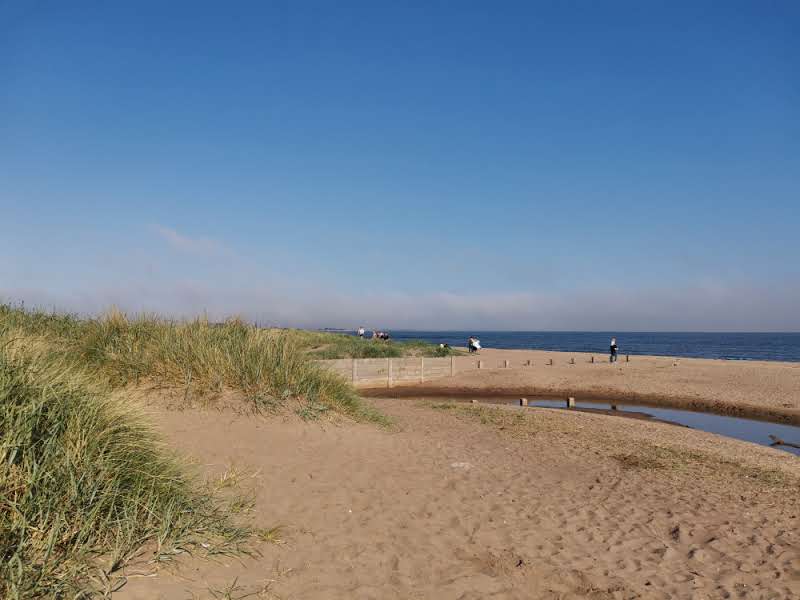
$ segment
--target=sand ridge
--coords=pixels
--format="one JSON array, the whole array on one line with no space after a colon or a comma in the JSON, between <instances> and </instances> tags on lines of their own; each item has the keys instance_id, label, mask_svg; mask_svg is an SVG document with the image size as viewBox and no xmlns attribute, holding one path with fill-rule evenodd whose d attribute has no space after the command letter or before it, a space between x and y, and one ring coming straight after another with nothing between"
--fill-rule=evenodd
<instances>
[{"instance_id":1,"label":"sand ridge","mask_svg":"<svg viewBox=\"0 0 800 600\"><path fill-rule=\"evenodd\" d=\"M121 598L211 598L235 580L239 596L288 599L343 598L412 598L463 599L494 598L595 599L672 598L800 598L800 504L796 494L735 471L717 476L676 468L644 468L624 459L647 443L729 458L757 473L770 472L800 482L800 460L779 451L667 425L542 409L510 409L452 408L410 399L373 401L396 421L391 431L350 423L306 423L278 418L263 419L224 412L162 411L156 416L172 444L199 461L210 474L236 465L260 474L252 523L264 527L285 525L285 545L262 544L260 558L184 561L176 575L163 570L155 577L135 577L118 593Z\"/></svg>"}]
</instances>

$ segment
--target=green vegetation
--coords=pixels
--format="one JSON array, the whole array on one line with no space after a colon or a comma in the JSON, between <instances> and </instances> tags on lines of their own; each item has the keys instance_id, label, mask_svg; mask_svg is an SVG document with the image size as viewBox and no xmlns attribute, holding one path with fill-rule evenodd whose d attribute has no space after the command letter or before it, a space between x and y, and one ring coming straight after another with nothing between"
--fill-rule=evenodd
<instances>
[{"instance_id":1,"label":"green vegetation","mask_svg":"<svg viewBox=\"0 0 800 600\"><path fill-rule=\"evenodd\" d=\"M116 400L98 380L98 373L77 368L64 354L50 350L46 344L30 342L0 322L0 564L0 598L88 597L87 587L107 592L118 585L111 574L146 545L156 560L192 548L214 553L237 551L249 533L228 523L215 499L187 476L181 464L168 453L132 405Z\"/></svg>"},{"instance_id":2,"label":"green vegetation","mask_svg":"<svg viewBox=\"0 0 800 600\"><path fill-rule=\"evenodd\" d=\"M443 357L463 353L449 348L443 348L420 340L396 341L391 340L385 341L360 338L342 334L319 332L301 332L302 339L308 350L309 356L316 359L357 358L394 358L407 356L412 357Z\"/></svg>"},{"instance_id":3,"label":"green vegetation","mask_svg":"<svg viewBox=\"0 0 800 600\"><path fill-rule=\"evenodd\" d=\"M322 341L348 337L298 330L258 329L235 318L217 326L201 319L188 322L173 322L151 316L132 319L117 311L112 311L100 318L83 320L67 315L26 311L0 304L0 323L29 340L33 338L72 359L77 365L90 367L113 387L147 384L183 390L187 396L215 397L227 389L242 393L257 411L282 407L290 398L303 404L297 411L305 415L319 414L331 410L361 420L382 421L382 417L363 403L348 383L310 361L308 349Z\"/></svg>"},{"instance_id":4,"label":"green vegetation","mask_svg":"<svg viewBox=\"0 0 800 600\"><path fill-rule=\"evenodd\" d=\"M115 310L96 320L0 305L0 598L90 597L89 590L107 593L119 585L112 574L138 553L160 561L183 550L214 554L245 551L245 539L279 540L279 529L252 532L235 526L226 515L246 514L253 500L237 496L226 500L218 488L197 483L180 463L160 442L130 398L130 391L141 386L175 389L186 396L215 397L228 390L247 398L254 410L274 410L291 403L305 419L336 411L356 419L384 422L384 417L363 404L349 384L314 364L307 351L320 339L316 333L285 330L259 330L234 319L218 326L202 320L177 323L153 317L130 319Z\"/></svg>"}]
</instances>

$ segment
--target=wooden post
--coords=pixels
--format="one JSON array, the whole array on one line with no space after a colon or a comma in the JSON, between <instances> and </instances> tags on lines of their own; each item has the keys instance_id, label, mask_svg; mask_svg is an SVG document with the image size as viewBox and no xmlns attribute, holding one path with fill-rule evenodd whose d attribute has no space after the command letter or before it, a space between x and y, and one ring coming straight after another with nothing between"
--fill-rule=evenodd
<instances>
[{"instance_id":1,"label":"wooden post","mask_svg":"<svg viewBox=\"0 0 800 600\"><path fill-rule=\"evenodd\" d=\"M480 369L482 368L482 362L483 361L479 360L477 362L477 368Z\"/></svg>"},{"instance_id":2,"label":"wooden post","mask_svg":"<svg viewBox=\"0 0 800 600\"><path fill-rule=\"evenodd\" d=\"M421 357L421 361L420 365L421 369L420 374L420 381L421 383L424 382L424 357Z\"/></svg>"},{"instance_id":3,"label":"wooden post","mask_svg":"<svg viewBox=\"0 0 800 600\"><path fill-rule=\"evenodd\" d=\"M574 408L575 406L575 398L573 397L569 397L567 400L567 408Z\"/></svg>"},{"instance_id":4,"label":"wooden post","mask_svg":"<svg viewBox=\"0 0 800 600\"><path fill-rule=\"evenodd\" d=\"M574 357L570 359L570 364L573 365L575 364Z\"/></svg>"},{"instance_id":5,"label":"wooden post","mask_svg":"<svg viewBox=\"0 0 800 600\"><path fill-rule=\"evenodd\" d=\"M453 376L454 374L454 356L451 355L450 358L450 375Z\"/></svg>"},{"instance_id":6,"label":"wooden post","mask_svg":"<svg viewBox=\"0 0 800 600\"><path fill-rule=\"evenodd\" d=\"M509 360L504 360L504 366L505 368L509 368Z\"/></svg>"},{"instance_id":7,"label":"wooden post","mask_svg":"<svg viewBox=\"0 0 800 600\"><path fill-rule=\"evenodd\" d=\"M356 383L357 373L357 364L356 360L358 359L353 358L352 361L352 373L351 375L352 383Z\"/></svg>"},{"instance_id":8,"label":"wooden post","mask_svg":"<svg viewBox=\"0 0 800 600\"><path fill-rule=\"evenodd\" d=\"M392 358L387 358L387 387L391 388L393 384L393 365Z\"/></svg>"},{"instance_id":9,"label":"wooden post","mask_svg":"<svg viewBox=\"0 0 800 600\"><path fill-rule=\"evenodd\" d=\"M527 360L526 361L526 366L531 366L531 360L529 359Z\"/></svg>"},{"instance_id":10,"label":"wooden post","mask_svg":"<svg viewBox=\"0 0 800 600\"><path fill-rule=\"evenodd\" d=\"M594 356L591 356L590 361L592 363L594 363Z\"/></svg>"},{"instance_id":11,"label":"wooden post","mask_svg":"<svg viewBox=\"0 0 800 600\"><path fill-rule=\"evenodd\" d=\"M629 355L626 354L626 362L629 362Z\"/></svg>"},{"instance_id":12,"label":"wooden post","mask_svg":"<svg viewBox=\"0 0 800 600\"><path fill-rule=\"evenodd\" d=\"M549 366L552 366L553 364L553 360L551 357L549 360Z\"/></svg>"},{"instance_id":13,"label":"wooden post","mask_svg":"<svg viewBox=\"0 0 800 600\"><path fill-rule=\"evenodd\" d=\"M615 410L617 410L617 405L615 404L611 404L611 410L617 411Z\"/></svg>"},{"instance_id":14,"label":"wooden post","mask_svg":"<svg viewBox=\"0 0 800 600\"><path fill-rule=\"evenodd\" d=\"M520 398L519 401L519 405L522 406L528 406L528 402L527 398Z\"/></svg>"}]
</instances>

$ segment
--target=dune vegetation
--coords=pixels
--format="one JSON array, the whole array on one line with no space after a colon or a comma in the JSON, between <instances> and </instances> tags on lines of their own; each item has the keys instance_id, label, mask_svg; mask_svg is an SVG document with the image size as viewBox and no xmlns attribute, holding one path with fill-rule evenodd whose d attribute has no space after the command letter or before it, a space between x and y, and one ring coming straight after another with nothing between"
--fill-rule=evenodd
<instances>
[{"instance_id":1,"label":"dune vegetation","mask_svg":"<svg viewBox=\"0 0 800 600\"><path fill-rule=\"evenodd\" d=\"M148 316L131 319L116 310L93 320L0 305L0 598L81 597L88 590L108 591L116 585L111 574L139 552L155 560L195 548L207 553L241 551L250 533L227 519L222 501L208 488L197 483L182 464L160 441L132 399L134 390L160 388L212 399L227 391L239 395L254 411L277 410L290 404L303 417L313 417L329 411L363 421L384 422L383 416L367 406L344 380L314 364L312 358L321 346L347 346L334 334L256 328L235 319L216 325L201 319L180 323Z\"/></svg>"},{"instance_id":2,"label":"dune vegetation","mask_svg":"<svg viewBox=\"0 0 800 600\"><path fill-rule=\"evenodd\" d=\"M321 332L305 332L298 332L310 356L317 359L356 358L392 358L408 356L425 357L442 357L460 353L450 348L441 348L424 341L418 340L395 341L391 340L385 341L359 338L354 336L335 333Z\"/></svg>"},{"instance_id":3,"label":"dune vegetation","mask_svg":"<svg viewBox=\"0 0 800 600\"><path fill-rule=\"evenodd\" d=\"M249 536L248 530L235 526L224 515L222 505L187 473L180 461L164 448L135 406L115 398L98 373L78 367L69 357L0 323L0 526L0 598L89 597L89 590L108 592L120 582L112 574L145 546L152 560L160 560L179 551L198 549L208 553L237 552Z\"/></svg>"},{"instance_id":4,"label":"dune vegetation","mask_svg":"<svg viewBox=\"0 0 800 600\"><path fill-rule=\"evenodd\" d=\"M381 420L381 416L366 407L348 383L314 364L312 359L321 357L314 347L330 353L332 347L339 347L338 356L347 356L348 336L289 329L259 329L236 318L217 324L201 319L175 322L148 315L131 318L115 309L95 319L80 319L71 315L31 311L0 304L0 320L6 328L29 340L33 339L70 358L75 364L90 368L113 388L125 388L133 386L157 386L184 391L187 396L212 398L226 391L238 392L257 410L281 408L289 398L320 411L331 410L359 420ZM355 340L365 346L392 348L389 344Z\"/></svg>"}]
</instances>

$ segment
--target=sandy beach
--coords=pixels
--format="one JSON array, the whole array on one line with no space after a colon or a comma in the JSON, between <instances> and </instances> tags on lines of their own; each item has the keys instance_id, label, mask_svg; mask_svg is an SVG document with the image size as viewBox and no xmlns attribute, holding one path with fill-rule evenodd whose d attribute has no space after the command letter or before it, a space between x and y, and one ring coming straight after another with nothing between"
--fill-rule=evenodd
<instances>
[{"instance_id":1,"label":"sandy beach","mask_svg":"<svg viewBox=\"0 0 800 600\"><path fill-rule=\"evenodd\" d=\"M114 596L127 599L232 598L328 599L333 598L416 598L461 599L495 598L594 599L745 598L784 599L800 597L800 460L784 452L666 424L544 409L526 409L408 399L370 400L395 421L389 429L343 421L303 422L294 415L258 417L228 410L156 410L154 417L170 444L195 460L206 477L236 480L253 500L243 517L255 527L279 527L278 543L260 542L253 557L178 557L174 565L133 564L124 570L129 582Z\"/></svg>"},{"instance_id":2,"label":"sandy beach","mask_svg":"<svg viewBox=\"0 0 800 600\"><path fill-rule=\"evenodd\" d=\"M450 377L433 380L421 385L394 387L391 395L455 394L470 396L512 395L547 396L627 400L649 404L706 410L723 414L767 418L780 422L800 424L800 363L756 361L736 361L646 356L630 356L630 362L621 354L617 363L610 364L607 355L542 351L483 349L478 356L483 362L482 370L465 370ZM366 390L369 395L386 395L385 389ZM509 362L510 368L504 368L505 361Z\"/></svg>"}]
</instances>

